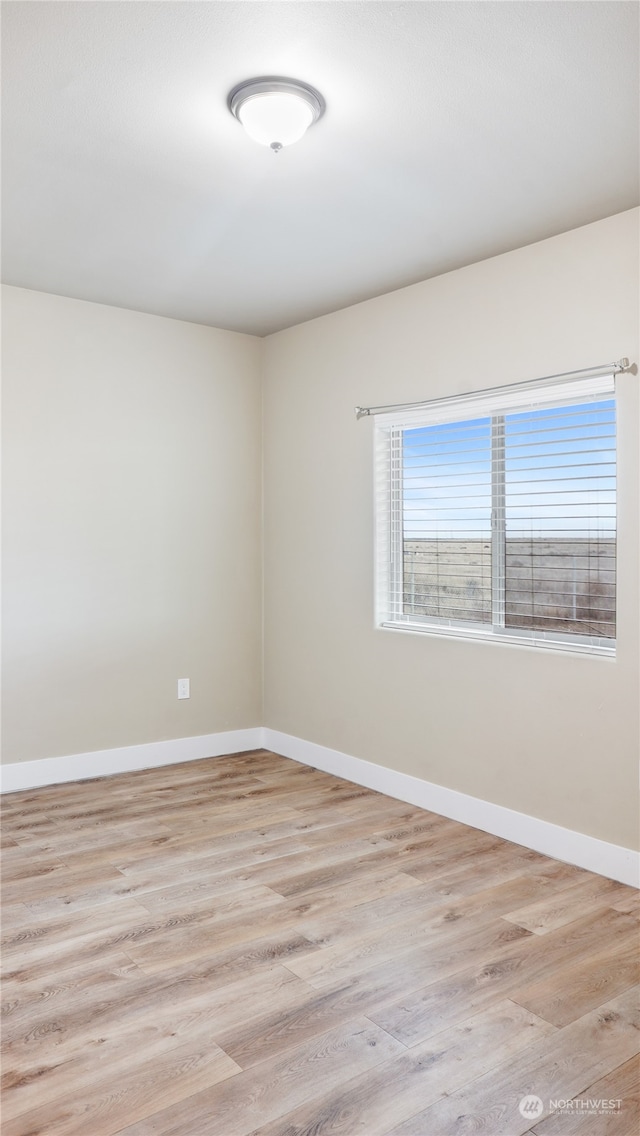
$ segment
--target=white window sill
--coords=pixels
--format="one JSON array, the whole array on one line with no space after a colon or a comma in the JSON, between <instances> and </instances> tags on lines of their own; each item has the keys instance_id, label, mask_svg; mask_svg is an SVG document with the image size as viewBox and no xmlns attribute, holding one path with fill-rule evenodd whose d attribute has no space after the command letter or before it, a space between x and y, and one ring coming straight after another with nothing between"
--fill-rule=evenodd
<instances>
[{"instance_id":1,"label":"white window sill","mask_svg":"<svg viewBox=\"0 0 640 1136\"><path fill-rule=\"evenodd\" d=\"M408 619L394 621L386 620L377 624L377 629L427 635L436 637L481 642L501 645L539 649L550 651L592 656L610 659L615 659L616 655L615 641L609 644L602 640L593 640L589 641L539 635L525 635L507 630L495 631L488 627L444 625L433 623L422 623Z\"/></svg>"}]
</instances>

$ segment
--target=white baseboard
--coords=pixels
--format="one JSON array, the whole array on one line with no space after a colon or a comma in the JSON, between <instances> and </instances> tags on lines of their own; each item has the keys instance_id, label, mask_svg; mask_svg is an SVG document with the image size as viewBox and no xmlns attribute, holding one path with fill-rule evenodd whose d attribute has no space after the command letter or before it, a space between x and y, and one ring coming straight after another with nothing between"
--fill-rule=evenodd
<instances>
[{"instance_id":1,"label":"white baseboard","mask_svg":"<svg viewBox=\"0 0 640 1136\"><path fill-rule=\"evenodd\" d=\"M4 793L225 755L264 747L283 756L314 767L421 808L429 810L555 858L635 887L640 883L640 853L468 795L269 728L255 727L245 729L12 764L0 766L0 792Z\"/></svg>"},{"instance_id":2,"label":"white baseboard","mask_svg":"<svg viewBox=\"0 0 640 1136\"><path fill-rule=\"evenodd\" d=\"M157 767L260 748L263 744L263 731L261 727L252 728L149 743L73 755L0 765L0 792L5 793L55 784L99 777L141 769Z\"/></svg>"},{"instance_id":3,"label":"white baseboard","mask_svg":"<svg viewBox=\"0 0 640 1136\"><path fill-rule=\"evenodd\" d=\"M265 727L263 731L263 745L271 751L346 779L355 783L471 826L552 857L637 888L640 881L640 853L598 839L466 794Z\"/></svg>"}]
</instances>

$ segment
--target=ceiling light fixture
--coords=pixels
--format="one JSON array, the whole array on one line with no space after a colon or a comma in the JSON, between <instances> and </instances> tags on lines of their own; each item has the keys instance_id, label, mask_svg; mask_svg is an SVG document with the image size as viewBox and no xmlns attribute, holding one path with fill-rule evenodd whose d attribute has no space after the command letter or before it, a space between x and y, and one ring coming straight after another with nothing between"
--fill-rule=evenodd
<instances>
[{"instance_id":1,"label":"ceiling light fixture","mask_svg":"<svg viewBox=\"0 0 640 1136\"><path fill-rule=\"evenodd\" d=\"M321 117L325 109L325 102L321 94L312 87L299 81L280 77L263 77L241 82L228 95L228 109L241 123L252 139L276 152L300 139L309 127Z\"/></svg>"}]
</instances>

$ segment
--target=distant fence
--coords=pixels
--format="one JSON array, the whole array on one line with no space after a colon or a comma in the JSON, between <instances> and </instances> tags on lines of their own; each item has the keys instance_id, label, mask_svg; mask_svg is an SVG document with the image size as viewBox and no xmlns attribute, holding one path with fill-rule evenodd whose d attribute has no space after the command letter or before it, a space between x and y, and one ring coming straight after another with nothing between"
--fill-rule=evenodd
<instances>
[{"instance_id":1,"label":"distant fence","mask_svg":"<svg viewBox=\"0 0 640 1136\"><path fill-rule=\"evenodd\" d=\"M505 621L507 626L582 634L610 638L615 638L615 585L616 545L614 539L516 539L506 540ZM404 613L420 616L491 623L491 541L425 539L404 542Z\"/></svg>"}]
</instances>

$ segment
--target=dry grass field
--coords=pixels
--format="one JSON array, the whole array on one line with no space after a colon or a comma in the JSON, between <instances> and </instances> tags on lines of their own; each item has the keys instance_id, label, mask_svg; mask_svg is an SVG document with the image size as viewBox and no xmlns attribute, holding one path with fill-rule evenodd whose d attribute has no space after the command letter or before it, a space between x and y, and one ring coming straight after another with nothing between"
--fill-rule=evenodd
<instances>
[{"instance_id":1,"label":"dry grass field","mask_svg":"<svg viewBox=\"0 0 640 1136\"><path fill-rule=\"evenodd\" d=\"M616 550L615 540L508 538L505 552L505 602L507 627L589 634L605 638L615 638L615 584ZM419 616L491 623L491 597L492 575L490 542L479 540L415 540L404 543L404 612Z\"/></svg>"}]
</instances>

